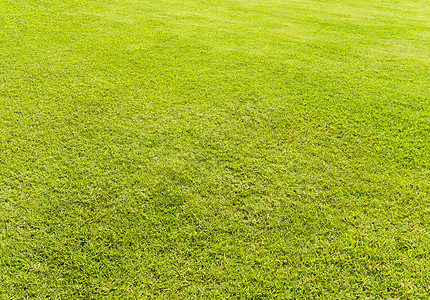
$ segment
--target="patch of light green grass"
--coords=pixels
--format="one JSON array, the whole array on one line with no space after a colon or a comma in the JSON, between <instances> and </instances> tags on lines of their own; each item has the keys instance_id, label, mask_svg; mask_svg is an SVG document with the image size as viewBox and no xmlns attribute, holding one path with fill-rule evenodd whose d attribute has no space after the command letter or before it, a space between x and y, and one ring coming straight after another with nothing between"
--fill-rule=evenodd
<instances>
[{"instance_id":1,"label":"patch of light green grass","mask_svg":"<svg viewBox=\"0 0 430 300\"><path fill-rule=\"evenodd\" d=\"M55 299L146 298L352 299L357 298L427 299L430 295L430 208L430 67L429 4L425 1L321 1L237 0L199 1L195 0L61 1L0 1L0 294L2 299L43 298L50 297Z\"/></svg>"}]
</instances>

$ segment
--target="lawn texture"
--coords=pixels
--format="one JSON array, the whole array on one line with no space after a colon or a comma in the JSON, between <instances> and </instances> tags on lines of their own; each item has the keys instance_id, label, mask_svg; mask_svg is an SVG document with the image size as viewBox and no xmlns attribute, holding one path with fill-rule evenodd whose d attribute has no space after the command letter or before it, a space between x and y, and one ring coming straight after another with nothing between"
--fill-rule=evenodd
<instances>
[{"instance_id":1,"label":"lawn texture","mask_svg":"<svg viewBox=\"0 0 430 300\"><path fill-rule=\"evenodd\" d=\"M326 1L308 0L102 0L0 0L0 299L430 299L430 3L425 0L330 0Z\"/></svg>"}]
</instances>

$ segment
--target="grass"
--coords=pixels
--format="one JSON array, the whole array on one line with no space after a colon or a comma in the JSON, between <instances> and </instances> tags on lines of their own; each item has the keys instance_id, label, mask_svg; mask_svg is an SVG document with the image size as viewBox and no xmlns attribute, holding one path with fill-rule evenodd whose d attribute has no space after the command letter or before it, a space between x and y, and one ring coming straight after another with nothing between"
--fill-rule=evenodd
<instances>
[{"instance_id":1,"label":"grass","mask_svg":"<svg viewBox=\"0 0 430 300\"><path fill-rule=\"evenodd\" d=\"M201 299L430 299L430 6L426 0L347 0L343 1L221 0L208 1L188 0L51 0L23 1L0 0L0 299L142 299L146 298Z\"/></svg>"}]
</instances>

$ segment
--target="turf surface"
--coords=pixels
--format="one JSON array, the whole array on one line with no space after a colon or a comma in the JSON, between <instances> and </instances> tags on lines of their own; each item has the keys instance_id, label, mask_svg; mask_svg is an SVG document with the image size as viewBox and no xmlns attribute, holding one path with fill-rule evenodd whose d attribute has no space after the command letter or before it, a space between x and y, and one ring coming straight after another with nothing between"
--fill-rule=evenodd
<instances>
[{"instance_id":1,"label":"turf surface","mask_svg":"<svg viewBox=\"0 0 430 300\"><path fill-rule=\"evenodd\" d=\"M213 0L112 0L108 1L78 0L0 0L0 299L44 298L61 299L223 298L258 299L430 299L430 3L425 0L326 0Z\"/></svg>"}]
</instances>

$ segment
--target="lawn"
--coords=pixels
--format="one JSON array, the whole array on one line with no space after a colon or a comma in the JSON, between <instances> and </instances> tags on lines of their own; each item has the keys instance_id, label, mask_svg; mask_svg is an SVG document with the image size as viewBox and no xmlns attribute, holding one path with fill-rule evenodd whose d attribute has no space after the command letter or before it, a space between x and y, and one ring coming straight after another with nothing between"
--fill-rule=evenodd
<instances>
[{"instance_id":1,"label":"lawn","mask_svg":"<svg viewBox=\"0 0 430 300\"><path fill-rule=\"evenodd\" d=\"M212 0L0 0L0 299L426 299L430 299L430 3L425 0Z\"/></svg>"}]
</instances>

